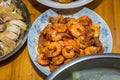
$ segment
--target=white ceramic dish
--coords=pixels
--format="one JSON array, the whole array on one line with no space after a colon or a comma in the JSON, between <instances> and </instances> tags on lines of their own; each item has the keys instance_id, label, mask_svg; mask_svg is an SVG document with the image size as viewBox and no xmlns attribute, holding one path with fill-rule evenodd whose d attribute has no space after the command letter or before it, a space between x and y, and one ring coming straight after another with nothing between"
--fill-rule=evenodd
<instances>
[{"instance_id":1,"label":"white ceramic dish","mask_svg":"<svg viewBox=\"0 0 120 80\"><path fill-rule=\"evenodd\" d=\"M38 55L37 47L38 39L40 31L42 31L44 28L49 22L48 18L50 17L48 16L56 16L59 15L50 9L48 10L39 16L32 25L32 26L29 32L28 37L28 48L30 57L35 65L40 71L46 75L50 75L51 73L48 67L45 67L38 64L36 60L36 56ZM97 14L93 11L87 8L83 8L83 9L76 13L77 14L70 15L68 16L75 17L81 16L84 15L88 15L93 21L93 22L97 23L101 26L100 35L100 39L102 43L105 50L104 53L111 53L112 51L112 36L108 26L107 25L103 19Z\"/></svg>"},{"instance_id":2,"label":"white ceramic dish","mask_svg":"<svg viewBox=\"0 0 120 80\"><path fill-rule=\"evenodd\" d=\"M53 1L54 0L36 0L39 2L44 5L48 6L49 7L55 8L66 9L79 7L87 4L93 1L94 0L77 0L70 3L65 4Z\"/></svg>"}]
</instances>

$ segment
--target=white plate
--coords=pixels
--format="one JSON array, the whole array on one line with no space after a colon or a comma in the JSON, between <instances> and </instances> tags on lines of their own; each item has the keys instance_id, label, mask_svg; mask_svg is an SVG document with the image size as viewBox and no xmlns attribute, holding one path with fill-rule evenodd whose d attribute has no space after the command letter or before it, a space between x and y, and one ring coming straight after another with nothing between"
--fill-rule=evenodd
<instances>
[{"instance_id":1,"label":"white plate","mask_svg":"<svg viewBox=\"0 0 120 80\"><path fill-rule=\"evenodd\" d=\"M43 73L48 76L51 72L50 71L48 67L45 67L38 64L36 60L36 56L38 55L37 47L38 39L40 31L42 31L44 28L49 22L48 18L50 17L48 16L56 16L59 15L50 9L48 10L42 14L36 19L31 28L28 35L28 46L29 54L33 62L38 69ZM93 11L87 8L83 8L83 9L76 13L77 14L69 15L72 17L78 17L83 15L87 15L91 18L93 22L97 23L101 26L100 35L100 39L102 43L105 50L104 53L111 53L112 49L112 36L108 26L107 25L103 19L97 14Z\"/></svg>"},{"instance_id":2,"label":"white plate","mask_svg":"<svg viewBox=\"0 0 120 80\"><path fill-rule=\"evenodd\" d=\"M78 0L65 4L53 1L54 0L36 0L39 2L44 5L54 8L65 9L67 9L79 7L87 4L93 1L94 0Z\"/></svg>"}]
</instances>

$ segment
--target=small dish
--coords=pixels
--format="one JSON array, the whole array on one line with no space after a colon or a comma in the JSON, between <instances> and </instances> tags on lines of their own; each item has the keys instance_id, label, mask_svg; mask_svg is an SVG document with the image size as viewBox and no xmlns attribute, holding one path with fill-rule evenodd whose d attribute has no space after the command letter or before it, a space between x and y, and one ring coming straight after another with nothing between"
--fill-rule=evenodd
<instances>
[{"instance_id":1,"label":"small dish","mask_svg":"<svg viewBox=\"0 0 120 80\"><path fill-rule=\"evenodd\" d=\"M37 47L39 34L45 27L49 22L48 18L50 17L48 16L55 16L59 15L52 10L50 9L46 11L37 18L34 23L33 23L28 35L28 43L27 41L28 45L28 49L30 57L37 68L43 73L48 76L48 75L52 74L51 73L48 67L46 67L39 65L37 61L36 62L36 57L38 54ZM105 50L104 49L104 53L111 53L112 51L112 36L108 26L107 25L103 19L97 14L93 11L89 9L84 7L83 9L82 9L78 12L72 15L68 15L71 17L78 17L84 15L86 15L90 17L93 21L93 22L97 23L101 26L100 35L100 40L102 43Z\"/></svg>"},{"instance_id":2,"label":"small dish","mask_svg":"<svg viewBox=\"0 0 120 80\"><path fill-rule=\"evenodd\" d=\"M64 3L60 3L52 0L36 0L39 2L42 4L43 4L49 7L63 9L67 9L74 8L78 7L83 6L93 1L94 0L77 0L69 3L65 3L64 5Z\"/></svg>"}]
</instances>

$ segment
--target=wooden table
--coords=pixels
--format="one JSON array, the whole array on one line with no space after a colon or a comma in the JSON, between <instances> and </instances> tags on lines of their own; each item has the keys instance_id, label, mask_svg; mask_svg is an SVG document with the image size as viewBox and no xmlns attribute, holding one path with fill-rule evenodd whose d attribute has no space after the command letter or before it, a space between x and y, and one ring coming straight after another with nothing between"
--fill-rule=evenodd
<instances>
[{"instance_id":1,"label":"wooden table","mask_svg":"<svg viewBox=\"0 0 120 80\"><path fill-rule=\"evenodd\" d=\"M26 42L22 48L14 55L8 59L2 62L0 62L0 80L44 80L46 76L39 72L34 65L31 60L28 53L27 42ZM113 50L112 52L116 53L120 53L120 31L119 33L120 29L120 0L93 0L95 1L85 6L93 10L99 14L106 22L108 24L112 34L113 40ZM49 9L49 8L39 3L34 0L23 0L23 1L27 6L27 7L29 10L31 18L31 22L33 23L36 18L42 13L46 10Z\"/></svg>"}]
</instances>

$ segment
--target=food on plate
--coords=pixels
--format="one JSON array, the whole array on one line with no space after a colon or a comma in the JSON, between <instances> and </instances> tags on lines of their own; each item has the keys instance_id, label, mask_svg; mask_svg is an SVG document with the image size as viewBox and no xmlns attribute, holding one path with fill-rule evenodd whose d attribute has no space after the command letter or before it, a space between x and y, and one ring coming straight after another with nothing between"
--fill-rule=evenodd
<instances>
[{"instance_id":1,"label":"food on plate","mask_svg":"<svg viewBox=\"0 0 120 80\"><path fill-rule=\"evenodd\" d=\"M76 1L74 0L53 0L61 3L69 3L73 1Z\"/></svg>"},{"instance_id":2,"label":"food on plate","mask_svg":"<svg viewBox=\"0 0 120 80\"><path fill-rule=\"evenodd\" d=\"M78 17L79 18L65 17L64 16L59 14L58 16L54 17L50 17L49 20L50 23L41 31L39 37L38 41L38 45L37 49L39 53L39 55L37 55L36 59L39 64L45 66L49 66L51 72L52 71L53 71L61 65L66 63L77 57L86 55L95 54L103 53L104 49L102 44L100 40L99 41L100 31L100 25L96 23L92 22L92 20L87 16L86 15Z\"/></svg>"},{"instance_id":3,"label":"food on plate","mask_svg":"<svg viewBox=\"0 0 120 80\"><path fill-rule=\"evenodd\" d=\"M11 2L11 0L0 0L0 57L4 56L9 53L16 48L20 41L21 37L21 35L23 35L26 30L27 26L25 22L24 21L24 17L23 17L20 9L19 8L18 9L16 5Z\"/></svg>"}]
</instances>

